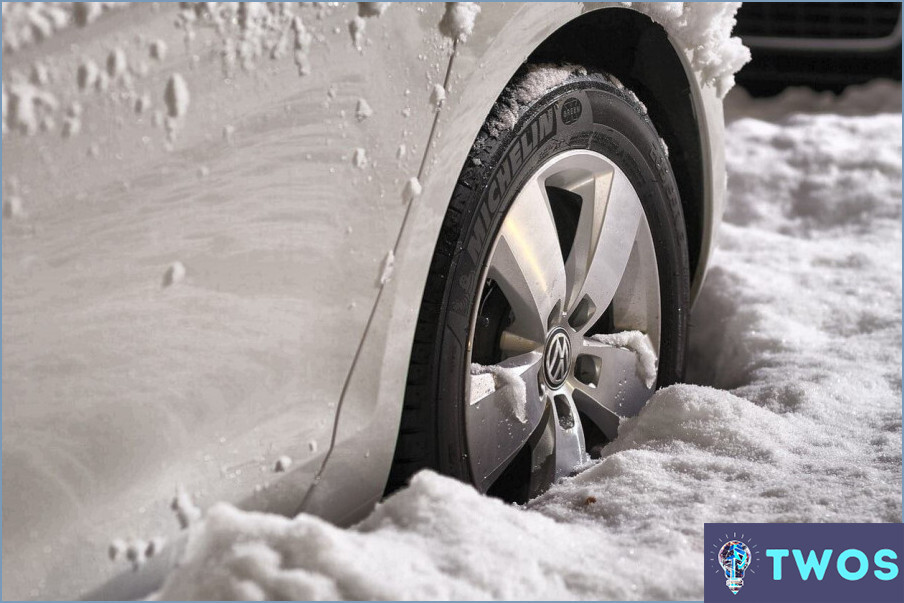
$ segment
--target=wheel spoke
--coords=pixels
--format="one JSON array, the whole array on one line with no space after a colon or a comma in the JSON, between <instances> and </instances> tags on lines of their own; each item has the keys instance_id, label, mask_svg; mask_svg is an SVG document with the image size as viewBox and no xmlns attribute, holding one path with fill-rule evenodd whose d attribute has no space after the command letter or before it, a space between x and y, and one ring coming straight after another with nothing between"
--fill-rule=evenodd
<instances>
[{"instance_id":1,"label":"wheel spoke","mask_svg":"<svg viewBox=\"0 0 904 603\"><path fill-rule=\"evenodd\" d=\"M501 334L499 344L500 350L510 356L521 354L536 350L542 347L542 343L528 338L522 337L507 330Z\"/></svg>"},{"instance_id":2,"label":"wheel spoke","mask_svg":"<svg viewBox=\"0 0 904 603\"><path fill-rule=\"evenodd\" d=\"M591 210L583 211L574 248L569 259L575 278L580 279L580 266L586 266L584 280L576 280L568 310L572 313L576 311L583 313L576 322L572 318L572 324L583 334L609 306L621 282L638 234L644 211L639 199L630 182L620 170L615 170L611 175L598 178ZM598 220L599 211L604 213L601 226L594 237L592 224L581 226L586 214L587 221Z\"/></svg>"},{"instance_id":3,"label":"wheel spoke","mask_svg":"<svg viewBox=\"0 0 904 603\"><path fill-rule=\"evenodd\" d=\"M554 220L550 208L545 189L536 179L531 179L517 196L504 221L489 267L488 276L497 282L511 305L515 319L509 330L516 335L543 342L553 308L564 300L566 279L565 268Z\"/></svg>"},{"instance_id":4,"label":"wheel spoke","mask_svg":"<svg viewBox=\"0 0 904 603\"><path fill-rule=\"evenodd\" d=\"M558 433L555 424L556 419L552 404L546 404L545 409L538 428L526 443L531 452L530 477L528 491L528 499L537 496L545 491L555 481L557 468L557 437Z\"/></svg>"},{"instance_id":5,"label":"wheel spoke","mask_svg":"<svg viewBox=\"0 0 904 603\"><path fill-rule=\"evenodd\" d=\"M466 415L470 464L478 489L486 491L542 424L545 406L539 391L539 375L542 355L537 351L510 358L492 367L472 368L469 404Z\"/></svg>"},{"instance_id":6,"label":"wheel spoke","mask_svg":"<svg viewBox=\"0 0 904 603\"><path fill-rule=\"evenodd\" d=\"M637 414L652 394L655 386L655 379L649 388L645 369L638 365L642 360L635 351L628 349L586 340L578 352L578 364L582 364L580 356L589 356L593 361L593 368L584 371L584 375L580 379L575 376L569 378L569 384L572 391L575 403L579 410L592 419L611 440L617 435L618 417L629 417Z\"/></svg>"},{"instance_id":7,"label":"wheel spoke","mask_svg":"<svg viewBox=\"0 0 904 603\"><path fill-rule=\"evenodd\" d=\"M598 170L568 187L570 191L580 195L582 199L581 209L571 252L566 260L566 268L569 290L568 308L573 308L577 301L576 297L581 293L592 260L596 242L599 238L608 199L611 190L614 173L612 169L605 165L606 169Z\"/></svg>"},{"instance_id":8,"label":"wheel spoke","mask_svg":"<svg viewBox=\"0 0 904 603\"><path fill-rule=\"evenodd\" d=\"M573 473L576 467L583 463L586 455L585 450L584 433L575 403L571 395L565 390L561 390L562 393L554 395L554 407L556 414L556 477L564 477Z\"/></svg>"}]
</instances>

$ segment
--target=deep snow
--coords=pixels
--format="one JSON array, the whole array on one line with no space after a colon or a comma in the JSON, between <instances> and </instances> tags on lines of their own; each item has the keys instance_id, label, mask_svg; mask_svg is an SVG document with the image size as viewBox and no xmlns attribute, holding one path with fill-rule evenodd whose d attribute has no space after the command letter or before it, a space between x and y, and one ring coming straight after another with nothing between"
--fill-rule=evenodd
<instances>
[{"instance_id":1,"label":"deep snow","mask_svg":"<svg viewBox=\"0 0 904 603\"><path fill-rule=\"evenodd\" d=\"M639 416L622 424L618 439L577 476L564 480L524 508L504 505L450 479L425 471L352 529L339 529L306 514L293 519L241 512L225 504L215 505L190 532L186 555L157 596L161 598L339 598L362 599L488 598L701 599L703 579L703 522L901 521L901 85L879 83L851 91L839 100L795 90L773 101L752 101L738 90L727 99L728 210L711 270L692 317L690 378L705 385L677 385L658 392ZM651 572L644 551L665 542L672 552Z\"/></svg>"}]
</instances>

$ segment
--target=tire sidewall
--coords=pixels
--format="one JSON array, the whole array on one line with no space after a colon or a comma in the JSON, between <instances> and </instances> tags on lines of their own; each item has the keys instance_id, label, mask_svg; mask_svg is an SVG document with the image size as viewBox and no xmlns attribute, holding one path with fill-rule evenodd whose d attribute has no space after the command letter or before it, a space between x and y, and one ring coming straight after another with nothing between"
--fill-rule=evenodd
<instances>
[{"instance_id":1,"label":"tire sidewall","mask_svg":"<svg viewBox=\"0 0 904 603\"><path fill-rule=\"evenodd\" d=\"M683 379L690 278L685 227L677 187L660 139L638 102L604 79L591 76L578 76L534 102L513 127L477 140L452 199L463 207L455 255L449 267L435 350L435 381L437 433L437 460L441 471L467 481L471 481L465 426L470 331L489 254L507 212L524 183L549 159L567 151L583 149L600 153L619 167L630 180L641 200L653 238L659 274L661 305L661 333L658 386L663 387Z\"/></svg>"}]
</instances>

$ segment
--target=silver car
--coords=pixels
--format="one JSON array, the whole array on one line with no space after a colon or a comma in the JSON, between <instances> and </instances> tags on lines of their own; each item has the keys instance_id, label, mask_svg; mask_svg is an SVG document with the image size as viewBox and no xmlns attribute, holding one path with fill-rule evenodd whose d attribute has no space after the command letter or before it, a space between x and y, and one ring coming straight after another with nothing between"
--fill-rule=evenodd
<instances>
[{"instance_id":1,"label":"silver car","mask_svg":"<svg viewBox=\"0 0 904 603\"><path fill-rule=\"evenodd\" d=\"M722 106L716 85L701 72L690 34L662 8L585 3L472 3L260 5L152 3L114 10L77 6L45 35L21 38L4 53L3 398L3 598L132 597L150 593L179 550L179 532L215 501L281 514L312 513L342 525L357 521L419 469L434 469L508 501L524 501L571 474L617 435L619 419L638 413L654 390L682 380L690 309L704 276L723 207ZM4 33L13 9L4 5Z\"/></svg>"}]
</instances>

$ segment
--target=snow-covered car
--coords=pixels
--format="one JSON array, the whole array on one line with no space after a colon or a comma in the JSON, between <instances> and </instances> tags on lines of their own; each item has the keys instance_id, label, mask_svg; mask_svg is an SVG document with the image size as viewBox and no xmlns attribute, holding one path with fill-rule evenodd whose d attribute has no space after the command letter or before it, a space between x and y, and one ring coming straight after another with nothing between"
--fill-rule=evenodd
<instances>
[{"instance_id":1,"label":"snow-covered car","mask_svg":"<svg viewBox=\"0 0 904 603\"><path fill-rule=\"evenodd\" d=\"M3 448L3 598L128 597L150 593L179 550L178 526L187 527L209 503L226 500L246 509L288 514L311 513L341 524L354 522L419 469L432 468L507 500L522 502L572 472L616 435L620 419L637 413L654 390L682 379L690 308L704 276L723 208L722 98L747 52L730 33L736 6L724 4L526 3L339 4L151 3L122 8L92 3L4 5Z\"/></svg>"}]
</instances>

